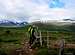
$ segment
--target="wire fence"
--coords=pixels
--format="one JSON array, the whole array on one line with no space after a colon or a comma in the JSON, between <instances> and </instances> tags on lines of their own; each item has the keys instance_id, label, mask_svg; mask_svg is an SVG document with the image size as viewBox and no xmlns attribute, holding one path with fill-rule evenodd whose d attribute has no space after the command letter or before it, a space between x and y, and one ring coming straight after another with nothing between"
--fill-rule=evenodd
<instances>
[{"instance_id":1,"label":"wire fence","mask_svg":"<svg viewBox=\"0 0 75 55\"><path fill-rule=\"evenodd\" d=\"M74 33L70 32L58 32L44 31L40 31L40 45L42 46L46 46L48 48L58 48L59 49L58 53L60 54L58 55L62 55L62 52L65 50L63 49L70 48L75 48L75 41L74 43L75 39L74 35L75 37ZM71 53L65 53L65 55L74 55Z\"/></svg>"},{"instance_id":2,"label":"wire fence","mask_svg":"<svg viewBox=\"0 0 75 55\"><path fill-rule=\"evenodd\" d=\"M74 55L74 52L75 52L75 33L74 32L58 32L58 31L39 31L39 39L40 39L40 44L42 47L47 47L50 50L49 52L51 52L52 53L52 51L55 51L56 55L62 55L64 53L64 55ZM27 36L29 36L28 33ZM29 38L29 37L26 37ZM53 53L54 53L54 52ZM50 55L51 55L51 54Z\"/></svg>"}]
</instances>

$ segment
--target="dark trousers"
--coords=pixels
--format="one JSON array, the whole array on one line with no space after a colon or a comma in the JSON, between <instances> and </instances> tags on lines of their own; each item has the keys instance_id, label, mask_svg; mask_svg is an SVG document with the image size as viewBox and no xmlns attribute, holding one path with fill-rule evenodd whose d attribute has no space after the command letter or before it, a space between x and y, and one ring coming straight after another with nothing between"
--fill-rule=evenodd
<instances>
[{"instance_id":1,"label":"dark trousers","mask_svg":"<svg viewBox=\"0 0 75 55\"><path fill-rule=\"evenodd\" d=\"M64 55L64 49L63 48L59 50L59 52L60 54L58 55Z\"/></svg>"},{"instance_id":2,"label":"dark trousers","mask_svg":"<svg viewBox=\"0 0 75 55\"><path fill-rule=\"evenodd\" d=\"M30 37L30 41L29 39L30 46L33 44L36 39L37 38L33 35L31 36Z\"/></svg>"}]
</instances>

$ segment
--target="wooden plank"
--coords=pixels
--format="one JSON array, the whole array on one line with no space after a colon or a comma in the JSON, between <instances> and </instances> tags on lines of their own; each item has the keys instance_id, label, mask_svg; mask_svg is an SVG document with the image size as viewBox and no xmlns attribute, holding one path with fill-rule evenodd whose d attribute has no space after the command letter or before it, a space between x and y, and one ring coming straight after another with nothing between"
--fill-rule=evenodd
<instances>
[{"instance_id":1,"label":"wooden plank","mask_svg":"<svg viewBox=\"0 0 75 55\"><path fill-rule=\"evenodd\" d=\"M50 44L49 43L49 33L47 31L47 45L48 49Z\"/></svg>"},{"instance_id":2,"label":"wooden plank","mask_svg":"<svg viewBox=\"0 0 75 55\"><path fill-rule=\"evenodd\" d=\"M40 44L42 47L42 41L41 30L40 33Z\"/></svg>"}]
</instances>

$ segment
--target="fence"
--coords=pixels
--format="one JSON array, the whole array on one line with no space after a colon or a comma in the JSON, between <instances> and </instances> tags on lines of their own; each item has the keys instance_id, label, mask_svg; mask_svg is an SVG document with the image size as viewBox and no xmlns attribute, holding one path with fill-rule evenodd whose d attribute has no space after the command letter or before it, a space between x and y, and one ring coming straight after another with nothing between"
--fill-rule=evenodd
<instances>
[{"instance_id":1,"label":"fence","mask_svg":"<svg viewBox=\"0 0 75 55\"><path fill-rule=\"evenodd\" d=\"M74 36L75 33L71 32L64 32L50 31L39 31L40 45L43 46L45 45L48 49L51 48L58 48L59 49L58 52L59 54L57 55L62 55L62 54L64 50L64 48L75 48L75 41L74 43L75 37L74 39L75 34ZM70 52L67 53L67 52L63 54L68 55L73 55L72 51Z\"/></svg>"},{"instance_id":2,"label":"fence","mask_svg":"<svg viewBox=\"0 0 75 55\"><path fill-rule=\"evenodd\" d=\"M64 49L64 48L72 48L73 45L75 49L75 44L74 46L75 43L71 43L65 40L67 39L65 38L67 33L67 35L68 37L66 38L69 38L75 35L72 35L75 33L69 33L65 32L65 33L59 32L55 31L57 32L53 31L55 32L47 31L39 31L40 33L40 45L43 46L43 41L47 43L46 44L47 48L51 48L49 47L54 48L59 48L59 55L63 55ZM65 55L74 55L71 53L65 53ZM67 44L72 44L72 46L70 45ZM44 40L44 38L45 38L45 39ZM68 46L69 46L70 47L68 47Z\"/></svg>"}]
</instances>

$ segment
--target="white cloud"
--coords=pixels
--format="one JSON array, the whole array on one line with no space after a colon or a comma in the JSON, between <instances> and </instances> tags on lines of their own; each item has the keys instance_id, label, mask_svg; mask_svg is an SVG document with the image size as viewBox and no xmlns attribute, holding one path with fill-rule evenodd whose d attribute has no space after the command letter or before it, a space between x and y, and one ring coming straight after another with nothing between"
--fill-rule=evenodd
<instances>
[{"instance_id":1,"label":"white cloud","mask_svg":"<svg viewBox=\"0 0 75 55\"><path fill-rule=\"evenodd\" d=\"M0 0L0 16L6 16L8 16L4 18L2 17L0 19L6 19L10 20L14 19L15 21L15 19L19 21L19 20L24 21L24 19L30 22L40 20L44 20L42 21L53 19L53 20L58 19L58 20L61 19L65 18L74 17L75 13L75 10L73 9L69 9L63 8L57 9L53 8L53 9L48 7L50 6L48 4L50 0ZM12 18L10 17L13 16Z\"/></svg>"}]
</instances>

